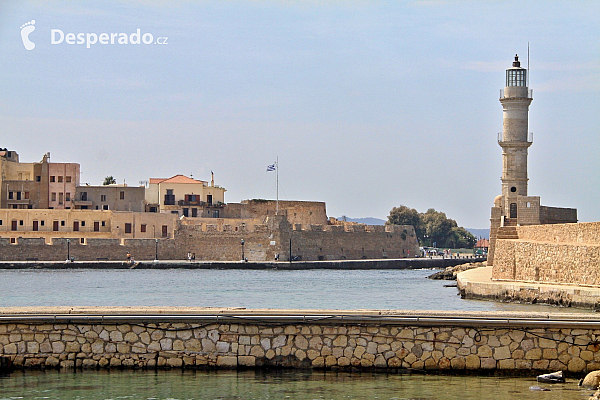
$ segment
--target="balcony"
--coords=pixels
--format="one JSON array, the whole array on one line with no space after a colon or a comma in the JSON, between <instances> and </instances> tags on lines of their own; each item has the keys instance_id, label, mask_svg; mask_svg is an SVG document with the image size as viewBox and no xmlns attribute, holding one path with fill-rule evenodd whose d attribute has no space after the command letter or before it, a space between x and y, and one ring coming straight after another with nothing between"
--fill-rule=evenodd
<instances>
[{"instance_id":1,"label":"balcony","mask_svg":"<svg viewBox=\"0 0 600 400\"><path fill-rule=\"evenodd\" d=\"M512 98L516 99L522 97L515 97L513 96L509 97L505 95L505 89L500 89L500 100L505 99ZM528 89L526 98L531 99L533 99L533 89Z\"/></svg>"},{"instance_id":2,"label":"balcony","mask_svg":"<svg viewBox=\"0 0 600 400\"><path fill-rule=\"evenodd\" d=\"M508 141L503 141L503 133L498 131L497 136L497 141L500 146L504 146L509 147L512 145L519 146L523 146L521 145L525 144L529 147L533 142L533 132L528 132L527 139L527 141L512 140Z\"/></svg>"},{"instance_id":3,"label":"balcony","mask_svg":"<svg viewBox=\"0 0 600 400\"><path fill-rule=\"evenodd\" d=\"M187 200L178 200L177 204L180 206L195 206L202 207L206 205L207 204L203 201L198 201L200 200L195 201Z\"/></svg>"}]
</instances>

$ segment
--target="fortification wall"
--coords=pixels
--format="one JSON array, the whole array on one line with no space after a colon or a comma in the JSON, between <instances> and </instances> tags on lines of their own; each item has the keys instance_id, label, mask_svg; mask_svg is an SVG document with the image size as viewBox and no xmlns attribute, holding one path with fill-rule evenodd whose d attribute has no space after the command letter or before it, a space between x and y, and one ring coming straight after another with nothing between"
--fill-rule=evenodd
<instances>
[{"instance_id":1,"label":"fortification wall","mask_svg":"<svg viewBox=\"0 0 600 400\"><path fill-rule=\"evenodd\" d=\"M575 284L600 286L600 222L587 223L541 225L516 227L519 239L500 239L496 241L492 278L498 280L510 280L549 283Z\"/></svg>"},{"instance_id":2,"label":"fortification wall","mask_svg":"<svg viewBox=\"0 0 600 400\"><path fill-rule=\"evenodd\" d=\"M419 250L414 228L410 226L395 226L333 225L329 226L315 225L306 226L296 225L294 230L290 234L292 246L292 255L308 261L313 260L326 260L400 258L409 257L417 255Z\"/></svg>"},{"instance_id":3,"label":"fortification wall","mask_svg":"<svg viewBox=\"0 0 600 400\"><path fill-rule=\"evenodd\" d=\"M575 374L600 369L600 354L596 340L600 330L593 327L569 327L567 321L563 326L547 323L531 327L526 319L506 323L473 319L467 323L444 321L432 316L407 316L404 321L381 312L362 317L356 313L315 322L305 317L279 319L264 314L254 323L251 317L226 318L204 317L178 319L171 316L136 317L113 319L109 316L92 316L84 320L62 315L59 319L4 320L0 325L0 356L9 359L14 367L35 368L67 368L80 367L89 369L128 368L238 368L287 367L313 369L395 370L401 368L454 371L505 371L524 370L547 371L563 370ZM463 315L458 321L469 319Z\"/></svg>"},{"instance_id":4,"label":"fortification wall","mask_svg":"<svg viewBox=\"0 0 600 400\"><path fill-rule=\"evenodd\" d=\"M289 260L289 243L292 238L292 255L307 261L348 259L403 258L417 254L418 246L412 226L373 226L355 225L339 226L317 225L296 225L293 230L283 216L270 216L265 223L252 219L227 220L217 219L184 219L173 235L173 239L139 239L95 238L88 235L79 237L72 233L59 238L54 236L48 244L44 238L19 237L15 238L0 238L0 261L24 261L29 260L52 261L65 261L69 256L78 261L94 261L98 260L123 261L129 252L136 260L154 260L157 255L159 260L185 260L188 253L194 253L197 261L236 261L242 259L242 255L250 261L272 261L279 255L279 260ZM139 221L134 221L133 227L139 227Z\"/></svg>"}]
</instances>

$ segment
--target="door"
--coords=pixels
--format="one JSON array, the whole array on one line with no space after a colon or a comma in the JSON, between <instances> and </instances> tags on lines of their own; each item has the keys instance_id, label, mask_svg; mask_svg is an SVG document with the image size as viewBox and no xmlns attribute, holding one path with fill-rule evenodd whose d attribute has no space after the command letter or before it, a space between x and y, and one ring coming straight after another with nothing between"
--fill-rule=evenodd
<instances>
[{"instance_id":1,"label":"door","mask_svg":"<svg viewBox=\"0 0 600 400\"><path fill-rule=\"evenodd\" d=\"M39 224L38 226L39 222L36 220L34 221L33 222L33 231L38 231L39 229Z\"/></svg>"},{"instance_id":2,"label":"door","mask_svg":"<svg viewBox=\"0 0 600 400\"><path fill-rule=\"evenodd\" d=\"M99 221L94 221L94 232L96 232L100 231L100 225Z\"/></svg>"},{"instance_id":3,"label":"door","mask_svg":"<svg viewBox=\"0 0 600 400\"><path fill-rule=\"evenodd\" d=\"M510 217L508 218L517 218L517 204L515 203L511 203L510 206Z\"/></svg>"},{"instance_id":4,"label":"door","mask_svg":"<svg viewBox=\"0 0 600 400\"><path fill-rule=\"evenodd\" d=\"M74 221L73 224L73 231L79 231L79 221Z\"/></svg>"},{"instance_id":5,"label":"door","mask_svg":"<svg viewBox=\"0 0 600 400\"><path fill-rule=\"evenodd\" d=\"M212 195L207 195L207 203L208 205L212 205L213 203L213 199Z\"/></svg>"},{"instance_id":6,"label":"door","mask_svg":"<svg viewBox=\"0 0 600 400\"><path fill-rule=\"evenodd\" d=\"M167 225L163 225L162 228L162 237L165 238L168 236L168 227Z\"/></svg>"},{"instance_id":7,"label":"door","mask_svg":"<svg viewBox=\"0 0 600 400\"><path fill-rule=\"evenodd\" d=\"M11 222L11 230L13 231L17 231L17 222L18 221L14 220L12 221Z\"/></svg>"},{"instance_id":8,"label":"door","mask_svg":"<svg viewBox=\"0 0 600 400\"><path fill-rule=\"evenodd\" d=\"M53 231L58 231L59 229L59 221L53 221Z\"/></svg>"}]
</instances>

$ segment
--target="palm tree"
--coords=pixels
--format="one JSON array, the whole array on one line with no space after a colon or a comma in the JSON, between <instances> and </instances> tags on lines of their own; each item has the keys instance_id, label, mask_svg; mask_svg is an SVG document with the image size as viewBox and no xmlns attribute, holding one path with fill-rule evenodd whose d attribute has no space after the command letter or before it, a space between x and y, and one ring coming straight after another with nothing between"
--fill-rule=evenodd
<instances>
[{"instance_id":1,"label":"palm tree","mask_svg":"<svg viewBox=\"0 0 600 400\"><path fill-rule=\"evenodd\" d=\"M104 180L103 185L107 185L116 184L116 181L113 176L106 176Z\"/></svg>"}]
</instances>

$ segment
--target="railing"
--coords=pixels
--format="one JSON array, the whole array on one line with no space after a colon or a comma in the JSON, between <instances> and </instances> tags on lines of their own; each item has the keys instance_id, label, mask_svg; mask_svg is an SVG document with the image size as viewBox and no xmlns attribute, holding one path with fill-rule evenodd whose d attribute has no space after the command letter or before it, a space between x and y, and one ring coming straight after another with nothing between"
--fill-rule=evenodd
<instances>
[{"instance_id":1,"label":"railing","mask_svg":"<svg viewBox=\"0 0 600 400\"><path fill-rule=\"evenodd\" d=\"M500 89L500 99L509 98L518 98L518 97L511 96L513 97L506 97L505 94L505 89ZM533 99L533 89L528 89L527 96L528 99Z\"/></svg>"},{"instance_id":2,"label":"railing","mask_svg":"<svg viewBox=\"0 0 600 400\"><path fill-rule=\"evenodd\" d=\"M497 142L500 143L505 143L503 140L503 132L497 132ZM527 140L526 143L528 143L532 144L533 142L533 132L528 132L527 136ZM514 141L508 141L509 143L512 142L518 142L520 141L516 141L512 140Z\"/></svg>"}]
</instances>

